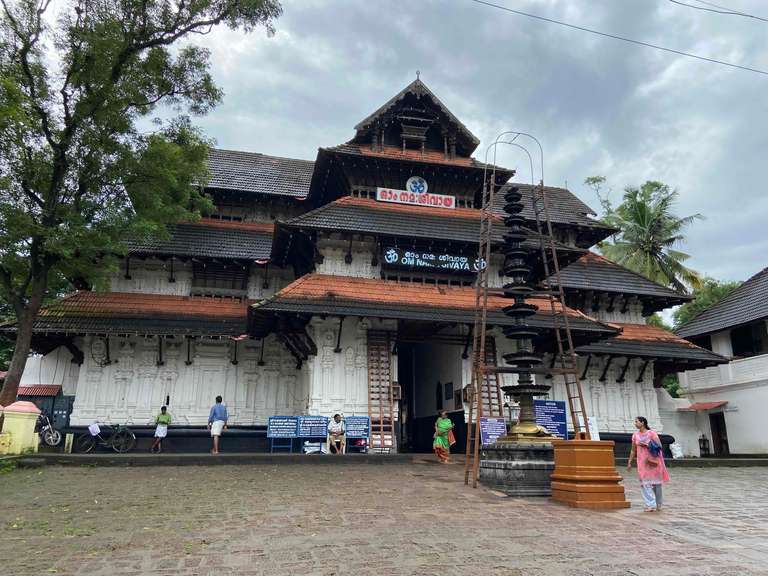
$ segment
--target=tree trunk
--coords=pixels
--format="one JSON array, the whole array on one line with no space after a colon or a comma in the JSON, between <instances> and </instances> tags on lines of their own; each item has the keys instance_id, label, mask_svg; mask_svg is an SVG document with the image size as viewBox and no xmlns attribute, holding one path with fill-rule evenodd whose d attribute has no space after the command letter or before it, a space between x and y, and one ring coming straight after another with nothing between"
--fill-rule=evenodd
<instances>
[{"instance_id":1,"label":"tree trunk","mask_svg":"<svg viewBox=\"0 0 768 576\"><path fill-rule=\"evenodd\" d=\"M33 294L28 304L21 315L17 320L17 328L14 352L4 382L0 399L0 406L7 406L16 401L20 381L29 355L34 324L41 306L45 288L39 282L33 286Z\"/></svg>"}]
</instances>

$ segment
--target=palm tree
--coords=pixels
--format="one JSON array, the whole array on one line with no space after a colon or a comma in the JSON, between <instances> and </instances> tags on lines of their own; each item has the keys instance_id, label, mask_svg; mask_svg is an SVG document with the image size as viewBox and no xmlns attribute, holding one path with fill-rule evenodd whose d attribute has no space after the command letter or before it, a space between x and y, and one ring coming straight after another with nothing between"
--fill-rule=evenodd
<instances>
[{"instance_id":1,"label":"palm tree","mask_svg":"<svg viewBox=\"0 0 768 576\"><path fill-rule=\"evenodd\" d=\"M649 181L639 187L626 187L622 203L614 209L606 199L600 198L606 212L602 221L617 229L610 242L602 242L599 247L605 257L656 282L682 292L700 287L703 279L698 272L686 267L684 263L691 256L674 248L684 241L683 230L696 220L703 217L699 214L679 218L672 212L678 193L661 182Z\"/></svg>"}]
</instances>

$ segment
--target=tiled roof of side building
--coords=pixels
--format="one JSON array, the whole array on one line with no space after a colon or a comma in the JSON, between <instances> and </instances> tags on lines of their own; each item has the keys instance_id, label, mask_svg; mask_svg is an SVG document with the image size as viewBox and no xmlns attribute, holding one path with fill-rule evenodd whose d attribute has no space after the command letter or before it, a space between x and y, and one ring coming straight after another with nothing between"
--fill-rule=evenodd
<instances>
[{"instance_id":1,"label":"tiled roof of side building","mask_svg":"<svg viewBox=\"0 0 768 576\"><path fill-rule=\"evenodd\" d=\"M169 239L155 238L127 242L129 255L177 256L181 258L198 257L234 259L258 261L267 261L270 257L275 224L269 223L245 222L231 222L204 218L197 222L181 224L171 227Z\"/></svg>"},{"instance_id":2,"label":"tiled roof of side building","mask_svg":"<svg viewBox=\"0 0 768 576\"><path fill-rule=\"evenodd\" d=\"M610 323L621 329L621 333L611 338L577 348L581 354L590 353L628 357L635 357L655 359L669 364L681 361L692 362L699 367L709 366L728 362L728 359L704 348L698 346L662 328L644 324ZM691 368L690 364L686 365Z\"/></svg>"},{"instance_id":3,"label":"tiled roof of side building","mask_svg":"<svg viewBox=\"0 0 768 576\"><path fill-rule=\"evenodd\" d=\"M690 337L708 334L764 319L768 319L768 266L750 278L720 301L679 328L676 332L681 336Z\"/></svg>"},{"instance_id":4,"label":"tiled roof of side building","mask_svg":"<svg viewBox=\"0 0 768 576\"><path fill-rule=\"evenodd\" d=\"M246 331L248 301L224 298L191 297L138 293L100 292L80 291L67 296L43 308L37 318L33 328L35 333L79 334L200 335L240 335ZM2 330L8 332L15 331L15 322L2 325Z\"/></svg>"},{"instance_id":5,"label":"tiled roof of side building","mask_svg":"<svg viewBox=\"0 0 768 576\"><path fill-rule=\"evenodd\" d=\"M253 312L282 312L331 315L372 316L391 318L446 322L472 323L475 309L475 288L390 281L385 280L316 274L308 274L290 284L272 297L253 306ZM575 310L567 309L573 331L591 333L599 339L615 334L617 329L593 319ZM499 325L511 324L515 322L500 311L511 302L507 299L496 295L489 295L489 323ZM539 306L539 310L529 321L529 325L550 329L553 325L548 300L532 298L527 301Z\"/></svg>"},{"instance_id":6,"label":"tiled roof of side building","mask_svg":"<svg viewBox=\"0 0 768 576\"><path fill-rule=\"evenodd\" d=\"M561 270L560 276L564 288L650 296L669 300L668 306L676 305L691 300L690 296L682 294L648 279L593 252L587 252L584 256Z\"/></svg>"},{"instance_id":7,"label":"tiled roof of side building","mask_svg":"<svg viewBox=\"0 0 768 576\"><path fill-rule=\"evenodd\" d=\"M271 156L259 153L214 149L210 149L208 161L210 176L207 188L214 189L283 196L301 199L307 197L314 168L314 161L312 161Z\"/></svg>"}]
</instances>

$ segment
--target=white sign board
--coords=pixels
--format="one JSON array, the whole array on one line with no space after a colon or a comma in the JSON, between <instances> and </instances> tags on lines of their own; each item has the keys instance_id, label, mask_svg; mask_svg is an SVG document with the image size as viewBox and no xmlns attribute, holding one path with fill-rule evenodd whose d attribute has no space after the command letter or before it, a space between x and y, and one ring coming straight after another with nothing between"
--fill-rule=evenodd
<instances>
[{"instance_id":1,"label":"white sign board","mask_svg":"<svg viewBox=\"0 0 768 576\"><path fill-rule=\"evenodd\" d=\"M597 417L589 416L587 419L587 423L591 440L600 440L599 425ZM580 415L578 416L580 425L582 427L584 426L583 417Z\"/></svg>"},{"instance_id":2,"label":"white sign board","mask_svg":"<svg viewBox=\"0 0 768 576\"><path fill-rule=\"evenodd\" d=\"M379 187L376 191L376 197L377 201L403 204L434 207L452 209L456 207L455 197L446 195L429 193L429 192L418 193L405 190L401 190Z\"/></svg>"}]
</instances>

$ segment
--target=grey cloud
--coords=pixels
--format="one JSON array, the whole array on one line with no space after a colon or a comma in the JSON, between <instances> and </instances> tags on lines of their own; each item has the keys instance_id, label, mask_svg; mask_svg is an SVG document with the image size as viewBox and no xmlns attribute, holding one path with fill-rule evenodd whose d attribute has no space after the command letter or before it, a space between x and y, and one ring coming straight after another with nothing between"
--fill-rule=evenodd
<instances>
[{"instance_id":1,"label":"grey cloud","mask_svg":"<svg viewBox=\"0 0 768 576\"><path fill-rule=\"evenodd\" d=\"M354 125L408 83L420 68L424 80L482 141L478 156L501 129L513 128L533 133L545 144L548 184L561 185L565 182L591 206L598 201L580 184L587 175L607 175L617 198L622 187L649 179L663 180L680 191L679 213L702 212L708 219L693 226L685 250L692 254L691 266L716 277L741 280L767 265L764 222L768 209L762 173L768 137L765 127L768 78L691 60L519 17L463 0L429 1L425 0L357 1L286 0L275 38L216 31L204 40L212 50L215 77L226 93L224 104L199 123L223 147L312 159L318 147L338 144L351 138ZM768 69L767 24L686 9L663 0L575 0L521 1L496 0L516 8L687 51ZM522 155L509 150L500 153L500 163L519 168L520 179L531 178ZM768 7L759 0L740 0L738 9L768 15Z\"/></svg>"}]
</instances>

